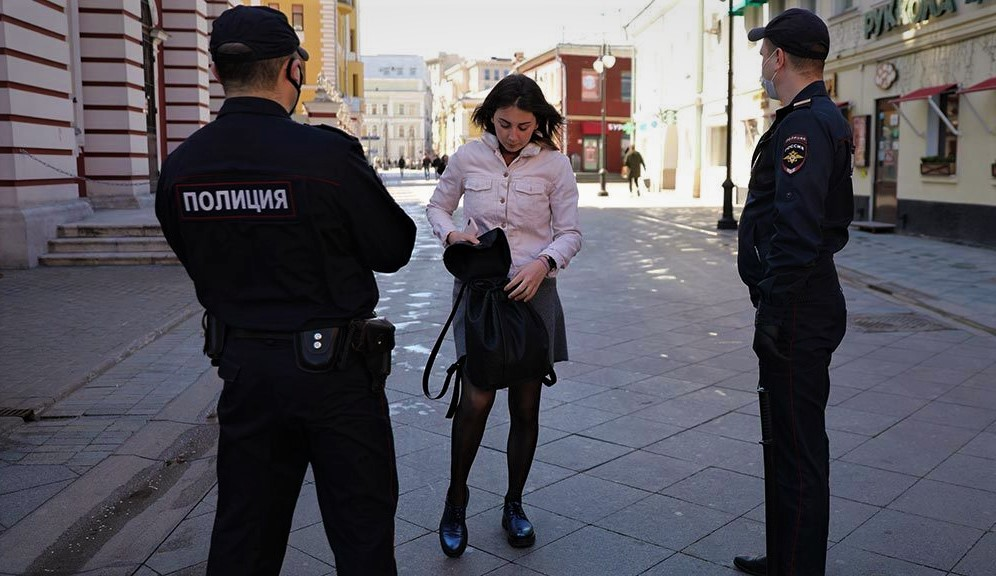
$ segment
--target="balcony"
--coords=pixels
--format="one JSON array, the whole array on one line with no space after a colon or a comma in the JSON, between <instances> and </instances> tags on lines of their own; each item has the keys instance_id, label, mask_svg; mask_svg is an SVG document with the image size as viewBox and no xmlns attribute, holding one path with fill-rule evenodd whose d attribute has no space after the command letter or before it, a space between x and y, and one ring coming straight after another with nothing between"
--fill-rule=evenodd
<instances>
[{"instance_id":1,"label":"balcony","mask_svg":"<svg viewBox=\"0 0 996 576\"><path fill-rule=\"evenodd\" d=\"M355 6L353 0L338 0L338 3L341 4L351 7Z\"/></svg>"}]
</instances>

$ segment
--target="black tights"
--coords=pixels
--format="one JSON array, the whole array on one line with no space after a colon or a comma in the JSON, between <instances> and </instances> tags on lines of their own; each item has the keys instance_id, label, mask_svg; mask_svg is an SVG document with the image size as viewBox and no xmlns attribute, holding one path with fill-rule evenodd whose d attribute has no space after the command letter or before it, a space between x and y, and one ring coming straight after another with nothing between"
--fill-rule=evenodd
<instances>
[{"instance_id":1,"label":"black tights","mask_svg":"<svg viewBox=\"0 0 996 576\"><path fill-rule=\"evenodd\" d=\"M495 399L495 391L486 391L475 387L465 380L463 384L459 406L454 417L451 436L451 478L447 497L452 504L465 505L467 494L466 484L486 427L487 420ZM523 489L533 460L538 438L539 409L542 385L540 380L532 383L519 385L509 389L509 409L511 420L507 448L508 487L505 499L521 501Z\"/></svg>"}]
</instances>

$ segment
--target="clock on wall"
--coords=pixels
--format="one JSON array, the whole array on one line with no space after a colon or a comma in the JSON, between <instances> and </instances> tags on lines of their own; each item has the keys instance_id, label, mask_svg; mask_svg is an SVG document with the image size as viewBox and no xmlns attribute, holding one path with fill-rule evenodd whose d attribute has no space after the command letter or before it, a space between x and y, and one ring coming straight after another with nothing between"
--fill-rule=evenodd
<instances>
[{"instance_id":1,"label":"clock on wall","mask_svg":"<svg viewBox=\"0 0 996 576\"><path fill-rule=\"evenodd\" d=\"M875 83L881 90L886 90L892 86L898 77L898 73L894 65L890 62L884 62L878 64L875 77Z\"/></svg>"}]
</instances>

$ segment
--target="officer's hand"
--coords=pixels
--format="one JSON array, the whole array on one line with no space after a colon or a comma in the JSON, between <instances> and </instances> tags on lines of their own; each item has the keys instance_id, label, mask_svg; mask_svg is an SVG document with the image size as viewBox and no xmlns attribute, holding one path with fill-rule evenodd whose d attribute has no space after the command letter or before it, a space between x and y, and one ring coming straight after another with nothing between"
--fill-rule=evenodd
<instances>
[{"instance_id":1,"label":"officer's hand","mask_svg":"<svg viewBox=\"0 0 996 576\"><path fill-rule=\"evenodd\" d=\"M449 233L446 238L446 245L451 245L460 242L468 242L475 245L480 243L475 235L470 233L454 230Z\"/></svg>"},{"instance_id":2,"label":"officer's hand","mask_svg":"<svg viewBox=\"0 0 996 576\"><path fill-rule=\"evenodd\" d=\"M549 267L545 259L539 258L521 268L519 271L504 288L510 299L528 302L534 297L540 285L549 271Z\"/></svg>"},{"instance_id":3,"label":"officer's hand","mask_svg":"<svg viewBox=\"0 0 996 576\"><path fill-rule=\"evenodd\" d=\"M772 360L787 361L788 359L778 347L778 343L780 331L780 326L769 324L756 323L753 342L753 350L759 359Z\"/></svg>"}]
</instances>

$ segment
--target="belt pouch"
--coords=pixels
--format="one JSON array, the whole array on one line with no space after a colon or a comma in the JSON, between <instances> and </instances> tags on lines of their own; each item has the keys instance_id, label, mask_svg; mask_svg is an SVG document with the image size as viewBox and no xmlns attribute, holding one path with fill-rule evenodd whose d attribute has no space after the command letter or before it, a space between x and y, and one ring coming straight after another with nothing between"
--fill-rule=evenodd
<instances>
[{"instance_id":1,"label":"belt pouch","mask_svg":"<svg viewBox=\"0 0 996 576\"><path fill-rule=\"evenodd\" d=\"M337 359L339 327L321 329L307 330L295 333L294 338L295 355L300 369L310 372L325 372L332 368Z\"/></svg>"}]
</instances>

